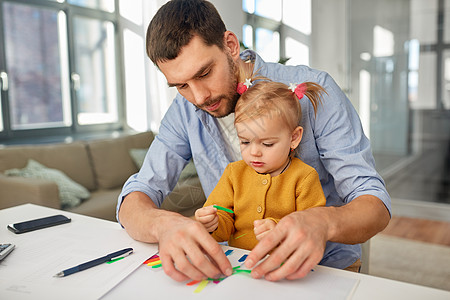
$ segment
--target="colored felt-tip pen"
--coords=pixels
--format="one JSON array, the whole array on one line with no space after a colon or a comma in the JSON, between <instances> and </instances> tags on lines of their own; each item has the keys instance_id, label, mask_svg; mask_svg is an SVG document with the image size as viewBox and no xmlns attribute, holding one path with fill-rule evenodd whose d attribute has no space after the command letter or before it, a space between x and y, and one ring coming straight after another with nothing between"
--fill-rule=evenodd
<instances>
[{"instance_id":1,"label":"colored felt-tip pen","mask_svg":"<svg viewBox=\"0 0 450 300\"><path fill-rule=\"evenodd\" d=\"M234 213L234 211L230 209L217 205L213 205L213 207L217 208L216 209L225 211L230 213Z\"/></svg>"}]
</instances>

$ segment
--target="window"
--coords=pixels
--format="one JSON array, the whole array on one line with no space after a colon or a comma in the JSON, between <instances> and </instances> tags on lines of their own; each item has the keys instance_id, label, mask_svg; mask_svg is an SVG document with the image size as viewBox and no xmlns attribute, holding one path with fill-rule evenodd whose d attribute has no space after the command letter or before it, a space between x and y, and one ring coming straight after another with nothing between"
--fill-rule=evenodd
<instances>
[{"instance_id":1,"label":"window","mask_svg":"<svg viewBox=\"0 0 450 300\"><path fill-rule=\"evenodd\" d=\"M5 2L3 6L4 23L5 52L7 65L9 110L10 124L12 130L16 130L47 127L66 126L71 126L71 116L64 114L68 104L69 92L62 87L67 86L68 76L60 71L68 67L67 55L61 55L59 44L68 44L65 36L61 31L66 32L64 14L59 14L57 10Z\"/></svg>"},{"instance_id":2,"label":"window","mask_svg":"<svg viewBox=\"0 0 450 300\"><path fill-rule=\"evenodd\" d=\"M2 25L0 57L1 108L0 123L0 141L11 138L41 135L73 134L81 132L120 128L122 122L118 99L120 92L119 76L117 60L120 55L116 40L117 17L115 13L114 0L91 1L87 0L64 0L52 1L46 0L22 1L0 0L0 21Z\"/></svg>"},{"instance_id":3,"label":"window","mask_svg":"<svg viewBox=\"0 0 450 300\"><path fill-rule=\"evenodd\" d=\"M256 28L255 33L255 37L256 51L263 57L268 61L278 61L280 57L280 37L279 32L270 30L263 28Z\"/></svg>"},{"instance_id":4,"label":"window","mask_svg":"<svg viewBox=\"0 0 450 300\"><path fill-rule=\"evenodd\" d=\"M77 102L77 120L80 125L117 122L117 97L116 92L114 34L114 27L112 22L99 20L83 17L74 17L74 35L75 45L74 49L75 67L72 76Z\"/></svg>"},{"instance_id":5,"label":"window","mask_svg":"<svg viewBox=\"0 0 450 300\"><path fill-rule=\"evenodd\" d=\"M246 14L246 23L243 27L243 42L244 46L255 50L265 61L280 62L292 65L303 64L309 65L309 51L310 45L309 38L311 34L311 0L278 0L274 1L266 0L243 0L242 5L243 9Z\"/></svg>"},{"instance_id":6,"label":"window","mask_svg":"<svg viewBox=\"0 0 450 300\"><path fill-rule=\"evenodd\" d=\"M76 5L83 6L95 9L101 9L110 12L114 12L114 0L69 0L68 3Z\"/></svg>"}]
</instances>

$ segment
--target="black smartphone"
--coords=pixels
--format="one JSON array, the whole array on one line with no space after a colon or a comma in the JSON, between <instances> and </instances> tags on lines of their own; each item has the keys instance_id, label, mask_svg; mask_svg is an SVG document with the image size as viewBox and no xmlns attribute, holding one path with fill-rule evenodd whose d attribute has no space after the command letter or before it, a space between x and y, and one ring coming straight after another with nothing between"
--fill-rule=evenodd
<instances>
[{"instance_id":1,"label":"black smartphone","mask_svg":"<svg viewBox=\"0 0 450 300\"><path fill-rule=\"evenodd\" d=\"M71 221L71 219L65 216L61 215L52 216L31 220L8 225L7 228L11 231L17 234L28 232L49 227L62 224L67 223Z\"/></svg>"}]
</instances>

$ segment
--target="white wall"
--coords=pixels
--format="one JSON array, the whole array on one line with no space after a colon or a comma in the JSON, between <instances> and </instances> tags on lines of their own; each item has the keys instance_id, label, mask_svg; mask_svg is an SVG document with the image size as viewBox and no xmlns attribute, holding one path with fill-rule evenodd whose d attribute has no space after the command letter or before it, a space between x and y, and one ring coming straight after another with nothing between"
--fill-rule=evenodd
<instances>
[{"instance_id":1,"label":"white wall","mask_svg":"<svg viewBox=\"0 0 450 300\"><path fill-rule=\"evenodd\" d=\"M348 67L348 56L347 52L348 47L347 12L346 6L347 0L312 0L312 29L311 38L310 61L310 66L313 68L326 71L331 75L342 89L347 92L349 88Z\"/></svg>"},{"instance_id":2,"label":"white wall","mask_svg":"<svg viewBox=\"0 0 450 300\"><path fill-rule=\"evenodd\" d=\"M212 2L216 8L221 16L228 30L234 32L241 41L242 38L242 27L245 21L245 15L242 10L242 0L226 0L228 1L220 0L210 0L211 4Z\"/></svg>"}]
</instances>

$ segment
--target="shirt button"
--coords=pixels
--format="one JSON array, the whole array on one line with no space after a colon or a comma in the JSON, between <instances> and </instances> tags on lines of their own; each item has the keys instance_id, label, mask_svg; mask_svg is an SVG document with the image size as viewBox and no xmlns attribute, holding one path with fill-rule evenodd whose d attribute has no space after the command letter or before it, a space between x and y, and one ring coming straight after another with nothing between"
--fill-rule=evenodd
<instances>
[{"instance_id":1,"label":"shirt button","mask_svg":"<svg viewBox=\"0 0 450 300\"><path fill-rule=\"evenodd\" d=\"M257 207L257 212L260 213L262 212L262 207L260 206Z\"/></svg>"},{"instance_id":2,"label":"shirt button","mask_svg":"<svg viewBox=\"0 0 450 300\"><path fill-rule=\"evenodd\" d=\"M268 181L267 179L263 179L262 182L263 185L265 185L269 182Z\"/></svg>"}]
</instances>

